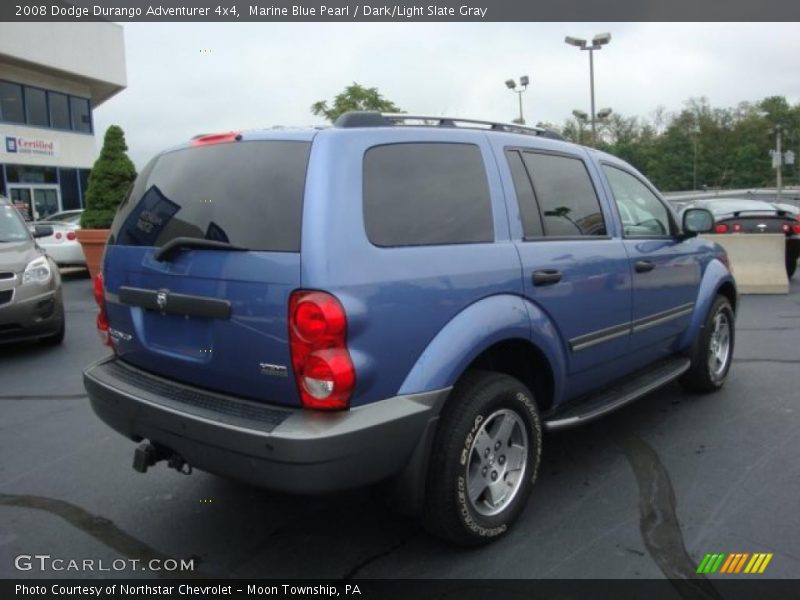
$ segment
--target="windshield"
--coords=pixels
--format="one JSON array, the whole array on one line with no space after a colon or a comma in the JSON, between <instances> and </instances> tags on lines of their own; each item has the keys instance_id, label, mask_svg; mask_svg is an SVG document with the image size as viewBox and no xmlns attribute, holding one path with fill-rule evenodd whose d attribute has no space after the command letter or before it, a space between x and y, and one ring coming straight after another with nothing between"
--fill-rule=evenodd
<instances>
[{"instance_id":1,"label":"windshield","mask_svg":"<svg viewBox=\"0 0 800 600\"><path fill-rule=\"evenodd\" d=\"M14 207L0 204L0 243L16 242L30 240L29 233L22 219Z\"/></svg>"},{"instance_id":2,"label":"windshield","mask_svg":"<svg viewBox=\"0 0 800 600\"><path fill-rule=\"evenodd\" d=\"M738 201L721 201L709 202L706 206L716 215L727 214L731 214L738 211L745 211L750 212L755 211L769 214L777 212L775 207L765 202L746 200Z\"/></svg>"},{"instance_id":3,"label":"windshield","mask_svg":"<svg viewBox=\"0 0 800 600\"><path fill-rule=\"evenodd\" d=\"M47 217L45 221L52 222L79 223L81 216L81 211L71 211L69 212L63 212L54 214Z\"/></svg>"}]
</instances>

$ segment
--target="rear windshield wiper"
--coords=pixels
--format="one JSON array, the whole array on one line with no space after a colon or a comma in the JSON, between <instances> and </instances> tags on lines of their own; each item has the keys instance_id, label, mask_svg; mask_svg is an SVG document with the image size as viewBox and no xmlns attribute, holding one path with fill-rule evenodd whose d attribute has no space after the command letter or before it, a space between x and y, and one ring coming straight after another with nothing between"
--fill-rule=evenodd
<instances>
[{"instance_id":1,"label":"rear windshield wiper","mask_svg":"<svg viewBox=\"0 0 800 600\"><path fill-rule=\"evenodd\" d=\"M169 260L178 250L186 248L208 249L213 250L236 251L248 251L248 248L243 247L224 242L200 238L186 237L178 237L171 240L158 249L154 254L155 260L163 262Z\"/></svg>"}]
</instances>

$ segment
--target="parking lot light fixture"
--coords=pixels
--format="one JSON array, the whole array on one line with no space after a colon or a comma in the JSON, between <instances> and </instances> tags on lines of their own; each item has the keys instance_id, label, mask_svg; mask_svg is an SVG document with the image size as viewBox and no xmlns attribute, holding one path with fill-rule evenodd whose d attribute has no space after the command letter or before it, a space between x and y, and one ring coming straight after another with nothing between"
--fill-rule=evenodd
<instances>
[{"instance_id":1,"label":"parking lot light fixture","mask_svg":"<svg viewBox=\"0 0 800 600\"><path fill-rule=\"evenodd\" d=\"M597 119L595 111L594 74L593 57L594 50L599 50L611 41L611 33L602 33L594 36L590 45L585 39L570 36L566 36L564 41L569 45L577 47L581 50L589 50L590 74L591 119L592 137L592 144L596 143L596 123Z\"/></svg>"},{"instance_id":2,"label":"parking lot light fixture","mask_svg":"<svg viewBox=\"0 0 800 600\"><path fill-rule=\"evenodd\" d=\"M522 99L522 95L526 90L530 82L530 79L528 75L524 75L519 78L519 84L513 79L509 79L504 82L507 88L518 95L519 105L519 116L517 121L520 125L525 123L523 115Z\"/></svg>"}]
</instances>

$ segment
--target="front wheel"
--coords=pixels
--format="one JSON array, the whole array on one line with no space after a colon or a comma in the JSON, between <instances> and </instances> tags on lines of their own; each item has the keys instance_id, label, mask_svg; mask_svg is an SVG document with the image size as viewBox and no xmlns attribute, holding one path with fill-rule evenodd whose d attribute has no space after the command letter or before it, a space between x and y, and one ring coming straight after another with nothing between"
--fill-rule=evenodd
<instances>
[{"instance_id":1,"label":"front wheel","mask_svg":"<svg viewBox=\"0 0 800 600\"><path fill-rule=\"evenodd\" d=\"M429 467L424 514L425 525L431 533L452 543L464 546L478 546L495 540L506 532L524 507L537 474L541 453L541 427L539 415L532 393L517 379L504 374L485 372L474 372L466 375L454 390L441 417Z\"/></svg>"},{"instance_id":2,"label":"front wheel","mask_svg":"<svg viewBox=\"0 0 800 600\"><path fill-rule=\"evenodd\" d=\"M692 352L690 369L680 378L680 382L685 389L696 392L705 393L716 391L723 386L732 362L735 338L735 322L734 313L729 300L720 294L714 301L694 344Z\"/></svg>"}]
</instances>

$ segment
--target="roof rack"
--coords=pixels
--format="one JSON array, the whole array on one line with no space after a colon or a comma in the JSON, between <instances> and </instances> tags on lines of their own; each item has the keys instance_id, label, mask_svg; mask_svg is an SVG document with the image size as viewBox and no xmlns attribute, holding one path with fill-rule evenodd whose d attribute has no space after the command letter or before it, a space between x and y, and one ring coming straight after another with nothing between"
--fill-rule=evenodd
<instances>
[{"instance_id":1,"label":"roof rack","mask_svg":"<svg viewBox=\"0 0 800 600\"><path fill-rule=\"evenodd\" d=\"M530 127L514 123L507 123L454 117L438 116L415 115L400 113L383 113L375 111L351 111L342 114L333 125L340 128L394 126L427 127L455 127L487 130L538 136L561 140L565 139L554 131L536 127Z\"/></svg>"}]
</instances>

